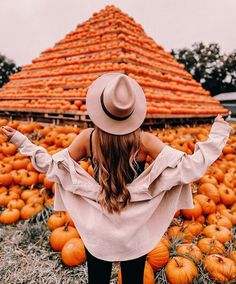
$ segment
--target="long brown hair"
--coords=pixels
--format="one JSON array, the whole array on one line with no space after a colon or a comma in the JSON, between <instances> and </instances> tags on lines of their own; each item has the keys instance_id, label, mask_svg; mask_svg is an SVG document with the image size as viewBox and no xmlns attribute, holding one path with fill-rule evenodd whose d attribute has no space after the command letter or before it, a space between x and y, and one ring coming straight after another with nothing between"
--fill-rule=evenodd
<instances>
[{"instance_id":1,"label":"long brown hair","mask_svg":"<svg viewBox=\"0 0 236 284\"><path fill-rule=\"evenodd\" d=\"M132 181L137 176L137 172L135 168L135 159L140 147L140 135L141 131L140 128L130 134L122 135L113 135L105 132L95 126L94 134L96 143L93 153L93 161L96 166L95 171L98 171L98 177L99 183L102 189L98 198L98 203L110 213L118 213L129 204L131 197L126 185Z\"/></svg>"}]
</instances>

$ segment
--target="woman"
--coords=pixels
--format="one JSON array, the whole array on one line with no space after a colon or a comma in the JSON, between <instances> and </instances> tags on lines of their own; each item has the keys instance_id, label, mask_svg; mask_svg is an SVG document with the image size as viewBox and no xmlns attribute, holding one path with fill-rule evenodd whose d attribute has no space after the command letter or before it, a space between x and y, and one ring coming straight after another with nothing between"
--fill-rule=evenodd
<instances>
[{"instance_id":1,"label":"woman","mask_svg":"<svg viewBox=\"0 0 236 284\"><path fill-rule=\"evenodd\" d=\"M168 227L177 209L193 208L193 203L190 183L203 175L206 170L219 156L229 136L232 128L219 114L216 118L207 141L197 143L193 155L188 155L167 145L154 135L139 130L146 114L146 100L142 89L136 81L123 74L117 73L109 73L101 76L93 82L88 91L86 102L88 113L95 125L95 129L89 128L84 130L80 133L69 147L51 156L44 148L34 145L22 134L9 127L5 127L3 131L18 148L21 154L30 156L34 166L38 171L46 173L48 178L56 183L54 210L67 210L71 216L85 244L88 268L89 283L109 283L112 265L112 261L120 261L121 267L123 284L143 284L144 267L147 253L154 248ZM90 156L94 171L94 180L78 164L78 160ZM144 168L147 154L155 160L145 171Z\"/></svg>"}]
</instances>

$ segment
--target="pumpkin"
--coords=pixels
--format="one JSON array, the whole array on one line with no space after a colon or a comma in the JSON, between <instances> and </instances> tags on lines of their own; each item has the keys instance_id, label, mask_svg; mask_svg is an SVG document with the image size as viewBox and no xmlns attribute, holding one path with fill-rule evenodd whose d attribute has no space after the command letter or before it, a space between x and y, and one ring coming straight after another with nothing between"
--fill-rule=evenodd
<instances>
[{"instance_id":1,"label":"pumpkin","mask_svg":"<svg viewBox=\"0 0 236 284\"><path fill-rule=\"evenodd\" d=\"M9 187L9 192L14 192L18 194L20 196L22 192L22 190L20 186L18 185L13 185Z\"/></svg>"},{"instance_id":2,"label":"pumpkin","mask_svg":"<svg viewBox=\"0 0 236 284\"><path fill-rule=\"evenodd\" d=\"M3 206L7 206L8 202L13 199L17 199L19 198L19 194L18 194L15 192L8 190L7 191L0 194L0 207L1 205Z\"/></svg>"},{"instance_id":3,"label":"pumpkin","mask_svg":"<svg viewBox=\"0 0 236 284\"><path fill-rule=\"evenodd\" d=\"M10 224L15 222L19 220L20 218L20 211L18 209L14 208L10 208L12 207L6 209L1 213L0 218L0 222L6 224Z\"/></svg>"},{"instance_id":4,"label":"pumpkin","mask_svg":"<svg viewBox=\"0 0 236 284\"><path fill-rule=\"evenodd\" d=\"M150 251L147 255L147 259L150 264L151 265L153 270L156 271L156 270L161 268L168 262L169 258L169 250L165 243L161 240L155 247L154 249Z\"/></svg>"},{"instance_id":5,"label":"pumpkin","mask_svg":"<svg viewBox=\"0 0 236 284\"><path fill-rule=\"evenodd\" d=\"M8 189L4 186L0 186L0 194L8 191Z\"/></svg>"},{"instance_id":6,"label":"pumpkin","mask_svg":"<svg viewBox=\"0 0 236 284\"><path fill-rule=\"evenodd\" d=\"M200 216L196 218L196 221L201 223L202 224L206 223L205 222L205 218L206 219L204 215L200 215Z\"/></svg>"},{"instance_id":7,"label":"pumpkin","mask_svg":"<svg viewBox=\"0 0 236 284\"><path fill-rule=\"evenodd\" d=\"M184 228L185 226L185 230L184 230L186 234L191 234L195 236L197 236L201 233L203 229L203 225L199 222L195 221L193 219L191 220L186 220L183 222Z\"/></svg>"},{"instance_id":8,"label":"pumpkin","mask_svg":"<svg viewBox=\"0 0 236 284\"><path fill-rule=\"evenodd\" d=\"M88 171L89 165L90 167L90 163L89 162L84 160L80 160L79 163L80 166L86 171Z\"/></svg>"},{"instance_id":9,"label":"pumpkin","mask_svg":"<svg viewBox=\"0 0 236 284\"><path fill-rule=\"evenodd\" d=\"M180 254L185 254L194 258L195 260L195 261L199 262L202 258L203 256L201 250L195 245L191 243L192 244L180 244L180 245L176 247L176 252Z\"/></svg>"},{"instance_id":10,"label":"pumpkin","mask_svg":"<svg viewBox=\"0 0 236 284\"><path fill-rule=\"evenodd\" d=\"M12 183L12 177L10 173L4 173L0 174L0 185L6 185L4 186L9 185Z\"/></svg>"},{"instance_id":11,"label":"pumpkin","mask_svg":"<svg viewBox=\"0 0 236 284\"><path fill-rule=\"evenodd\" d=\"M186 230L187 225L183 226L172 226L168 228L167 233L168 237L172 240L176 239L177 238L182 239L182 242L192 242L194 240L195 236L190 232Z\"/></svg>"},{"instance_id":12,"label":"pumpkin","mask_svg":"<svg viewBox=\"0 0 236 284\"><path fill-rule=\"evenodd\" d=\"M236 265L233 260L230 259L217 254L213 254L205 257L203 261L203 264L209 274L211 279L216 280L222 282L220 283L232 280L236 278Z\"/></svg>"},{"instance_id":13,"label":"pumpkin","mask_svg":"<svg viewBox=\"0 0 236 284\"><path fill-rule=\"evenodd\" d=\"M75 227L74 223L70 216L68 212L65 212L65 223L67 223L71 226Z\"/></svg>"},{"instance_id":14,"label":"pumpkin","mask_svg":"<svg viewBox=\"0 0 236 284\"><path fill-rule=\"evenodd\" d=\"M228 172L228 174L227 172L224 176L224 180L223 182L226 187L233 189L234 187L234 182L235 178L233 174Z\"/></svg>"},{"instance_id":15,"label":"pumpkin","mask_svg":"<svg viewBox=\"0 0 236 284\"><path fill-rule=\"evenodd\" d=\"M21 199L20 198L18 199L13 199L8 202L7 207L10 208L15 208L20 210L21 208L25 206L25 202Z\"/></svg>"},{"instance_id":16,"label":"pumpkin","mask_svg":"<svg viewBox=\"0 0 236 284\"><path fill-rule=\"evenodd\" d=\"M48 145L53 145L58 134L56 131L50 131L46 136L44 140L44 142Z\"/></svg>"},{"instance_id":17,"label":"pumpkin","mask_svg":"<svg viewBox=\"0 0 236 284\"><path fill-rule=\"evenodd\" d=\"M231 251L228 256L228 257L234 261L236 265L236 250L232 251Z\"/></svg>"},{"instance_id":18,"label":"pumpkin","mask_svg":"<svg viewBox=\"0 0 236 284\"><path fill-rule=\"evenodd\" d=\"M54 251L61 251L66 242L73 238L78 238L80 237L77 231L74 227L68 225L68 223L63 226L57 228L51 232L50 239L50 243Z\"/></svg>"},{"instance_id":19,"label":"pumpkin","mask_svg":"<svg viewBox=\"0 0 236 284\"><path fill-rule=\"evenodd\" d=\"M202 183L210 183L214 185L218 185L218 181L217 180L214 176L209 174L205 174L199 181Z\"/></svg>"},{"instance_id":20,"label":"pumpkin","mask_svg":"<svg viewBox=\"0 0 236 284\"><path fill-rule=\"evenodd\" d=\"M7 155L11 156L14 155L17 151L17 147L13 144L8 142L4 142L3 144L2 142L0 149L4 155L9 156Z\"/></svg>"},{"instance_id":21,"label":"pumpkin","mask_svg":"<svg viewBox=\"0 0 236 284\"><path fill-rule=\"evenodd\" d=\"M37 171L33 166L31 162L29 162L26 168L29 173L29 171L33 172L37 172Z\"/></svg>"},{"instance_id":22,"label":"pumpkin","mask_svg":"<svg viewBox=\"0 0 236 284\"><path fill-rule=\"evenodd\" d=\"M234 191L233 190L233 189L225 187L220 187L219 190L220 200L224 205L228 206L233 204L236 200L236 196Z\"/></svg>"},{"instance_id":23,"label":"pumpkin","mask_svg":"<svg viewBox=\"0 0 236 284\"><path fill-rule=\"evenodd\" d=\"M21 181L21 185L25 186L29 186L37 184L38 180L38 173L34 172L36 171L32 171L30 172L26 171L22 176Z\"/></svg>"},{"instance_id":24,"label":"pumpkin","mask_svg":"<svg viewBox=\"0 0 236 284\"><path fill-rule=\"evenodd\" d=\"M231 232L230 230L222 226L214 224L210 224L212 225L208 225L203 229L203 233L206 237L210 237L210 238L214 237L219 241L222 243L224 243L231 240L232 237Z\"/></svg>"},{"instance_id":25,"label":"pumpkin","mask_svg":"<svg viewBox=\"0 0 236 284\"><path fill-rule=\"evenodd\" d=\"M21 199L25 201L27 201L28 198L36 194L39 194L39 190L37 189L27 189L23 190L23 191L21 195Z\"/></svg>"},{"instance_id":26,"label":"pumpkin","mask_svg":"<svg viewBox=\"0 0 236 284\"><path fill-rule=\"evenodd\" d=\"M57 212L56 212L49 217L47 223L48 226L51 231L55 229L64 225L65 223L65 213L61 211Z\"/></svg>"},{"instance_id":27,"label":"pumpkin","mask_svg":"<svg viewBox=\"0 0 236 284\"><path fill-rule=\"evenodd\" d=\"M236 211L233 209L229 209L225 208L227 209L221 209L219 212L226 217L231 220L232 224L235 225L236 223Z\"/></svg>"},{"instance_id":28,"label":"pumpkin","mask_svg":"<svg viewBox=\"0 0 236 284\"><path fill-rule=\"evenodd\" d=\"M224 178L224 174L223 170L216 166L213 166L210 171L211 175L215 177L216 178L218 182L223 182Z\"/></svg>"},{"instance_id":29,"label":"pumpkin","mask_svg":"<svg viewBox=\"0 0 236 284\"><path fill-rule=\"evenodd\" d=\"M41 204L37 203L33 204L27 204L21 208L20 215L21 213L21 218L25 220L30 218L39 212L43 209L43 206Z\"/></svg>"},{"instance_id":30,"label":"pumpkin","mask_svg":"<svg viewBox=\"0 0 236 284\"><path fill-rule=\"evenodd\" d=\"M184 257L178 256L176 256L169 260L165 268L166 276L170 284L188 284L192 283L194 279L198 278L198 272L197 268L194 263L194 262Z\"/></svg>"},{"instance_id":31,"label":"pumpkin","mask_svg":"<svg viewBox=\"0 0 236 284\"><path fill-rule=\"evenodd\" d=\"M214 184L210 183L204 183L200 185L198 189L198 192L207 196L215 202L216 204L220 202L220 195L217 188Z\"/></svg>"},{"instance_id":32,"label":"pumpkin","mask_svg":"<svg viewBox=\"0 0 236 284\"><path fill-rule=\"evenodd\" d=\"M72 143L75 138L76 138L77 134L73 133L68 133L70 134L67 134L66 138L64 138L62 142L62 146L65 148L67 147Z\"/></svg>"},{"instance_id":33,"label":"pumpkin","mask_svg":"<svg viewBox=\"0 0 236 284\"><path fill-rule=\"evenodd\" d=\"M0 162L0 173L2 174L9 173L12 169L12 165L8 162L10 161L6 161L4 162Z\"/></svg>"},{"instance_id":34,"label":"pumpkin","mask_svg":"<svg viewBox=\"0 0 236 284\"><path fill-rule=\"evenodd\" d=\"M205 195L203 194L197 194L194 196L194 200L195 199L198 201L202 208L202 213L205 214L214 213L216 210L216 206L215 202Z\"/></svg>"},{"instance_id":35,"label":"pumpkin","mask_svg":"<svg viewBox=\"0 0 236 284\"><path fill-rule=\"evenodd\" d=\"M13 169L16 170L22 169L26 169L30 161L28 158L23 158L25 159L18 159L13 161Z\"/></svg>"},{"instance_id":36,"label":"pumpkin","mask_svg":"<svg viewBox=\"0 0 236 284\"><path fill-rule=\"evenodd\" d=\"M213 254L217 253L222 254L225 252L225 248L223 244L217 240L216 241L215 237L211 238L204 237L198 241L197 245L201 251L205 254Z\"/></svg>"},{"instance_id":37,"label":"pumpkin","mask_svg":"<svg viewBox=\"0 0 236 284\"><path fill-rule=\"evenodd\" d=\"M88 172L93 178L94 174L94 170L91 164L88 168Z\"/></svg>"},{"instance_id":38,"label":"pumpkin","mask_svg":"<svg viewBox=\"0 0 236 284\"><path fill-rule=\"evenodd\" d=\"M221 211L219 210L226 209L227 209L225 205L221 203L219 204L217 204L216 207L216 211L219 212Z\"/></svg>"},{"instance_id":39,"label":"pumpkin","mask_svg":"<svg viewBox=\"0 0 236 284\"><path fill-rule=\"evenodd\" d=\"M201 206L197 200L193 199L194 208L190 209L182 209L181 212L183 216L189 219L193 218L191 217L198 218L202 213L202 208Z\"/></svg>"},{"instance_id":40,"label":"pumpkin","mask_svg":"<svg viewBox=\"0 0 236 284\"><path fill-rule=\"evenodd\" d=\"M12 178L14 183L16 184L20 184L22 176L22 172L15 170L14 169L11 173Z\"/></svg>"},{"instance_id":41,"label":"pumpkin","mask_svg":"<svg viewBox=\"0 0 236 284\"><path fill-rule=\"evenodd\" d=\"M42 204L45 200L47 197L47 195L46 194L38 193L40 194L36 194L32 195L27 199L26 204L40 203Z\"/></svg>"},{"instance_id":42,"label":"pumpkin","mask_svg":"<svg viewBox=\"0 0 236 284\"><path fill-rule=\"evenodd\" d=\"M206 220L208 224L215 224L226 227L226 228L231 229L233 225L231 221L231 220L224 216L219 213L221 212L219 212L215 213L209 214Z\"/></svg>"},{"instance_id":43,"label":"pumpkin","mask_svg":"<svg viewBox=\"0 0 236 284\"><path fill-rule=\"evenodd\" d=\"M44 177L43 182L43 184L46 188L51 189L52 189L54 182L49 181L46 177Z\"/></svg>"},{"instance_id":44,"label":"pumpkin","mask_svg":"<svg viewBox=\"0 0 236 284\"><path fill-rule=\"evenodd\" d=\"M61 258L64 264L68 266L74 266L83 264L86 260L86 253L85 248L83 242L80 238L73 238L68 241L65 244L62 249L61 254Z\"/></svg>"}]
</instances>

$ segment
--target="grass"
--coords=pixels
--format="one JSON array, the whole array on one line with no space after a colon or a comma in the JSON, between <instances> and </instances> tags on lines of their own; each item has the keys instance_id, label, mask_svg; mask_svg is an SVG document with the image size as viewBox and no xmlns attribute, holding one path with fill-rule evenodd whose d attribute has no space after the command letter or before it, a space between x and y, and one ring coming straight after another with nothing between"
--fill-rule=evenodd
<instances>
[{"instance_id":1,"label":"grass","mask_svg":"<svg viewBox=\"0 0 236 284\"><path fill-rule=\"evenodd\" d=\"M46 216L46 212L44 211L35 218L27 221L21 221L14 225L9 225L5 226L0 224L0 283L3 284L70 284L83 284L87 283L87 265L85 262L83 265L75 267L67 267L61 262L60 253L54 252L50 246L49 241L50 232L42 218ZM118 265L114 262L111 278L111 284L117 284L117 275Z\"/></svg>"},{"instance_id":2,"label":"grass","mask_svg":"<svg viewBox=\"0 0 236 284\"><path fill-rule=\"evenodd\" d=\"M48 218L52 212L52 207L48 207L27 221L20 220L17 224L7 226L0 224L0 284L46 284L83 284L87 283L87 263L76 267L67 267L61 262L60 253L53 251L49 243L50 232L46 224ZM192 284L210 284L217 283L210 279L209 276L202 263L197 263L192 259L198 267L199 277ZM156 272L155 277L157 284L169 284L165 272L165 266ZM236 249L236 226L232 228L233 235L233 239L229 242L225 244L227 252ZM176 247L183 242L180 238L172 239L170 253L171 257L177 255L181 255L176 253ZM111 279L111 284L117 284L117 274L119 267L119 263L113 263ZM198 236L193 243L196 243L200 236ZM191 259L191 257L184 255L186 257ZM230 283L235 283L231 281Z\"/></svg>"}]
</instances>

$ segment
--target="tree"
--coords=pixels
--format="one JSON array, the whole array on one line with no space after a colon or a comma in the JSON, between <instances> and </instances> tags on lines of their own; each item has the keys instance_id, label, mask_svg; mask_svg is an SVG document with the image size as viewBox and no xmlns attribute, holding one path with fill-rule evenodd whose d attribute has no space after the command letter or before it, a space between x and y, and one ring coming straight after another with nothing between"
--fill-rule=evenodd
<instances>
[{"instance_id":1,"label":"tree","mask_svg":"<svg viewBox=\"0 0 236 284\"><path fill-rule=\"evenodd\" d=\"M215 43L212 43L208 45L204 45L202 42L193 44L191 49L184 48L176 50L172 50L171 53L175 58L179 62L185 65L185 69L192 74L194 79L202 84L203 87L208 90L214 95L224 92L236 91L236 87L235 83L236 77L236 50L228 55L221 53L219 45Z\"/></svg>"},{"instance_id":2,"label":"tree","mask_svg":"<svg viewBox=\"0 0 236 284\"><path fill-rule=\"evenodd\" d=\"M222 68L223 69L225 73L225 77L223 81L223 87L224 87L223 91L226 92L231 92L236 91L236 50L234 50L231 54L230 53L224 62L224 64Z\"/></svg>"},{"instance_id":3,"label":"tree","mask_svg":"<svg viewBox=\"0 0 236 284\"><path fill-rule=\"evenodd\" d=\"M0 87L1 87L6 83L9 81L9 77L10 75L20 71L21 69L21 67L17 67L13 61L9 59L7 59L5 55L0 54Z\"/></svg>"}]
</instances>

